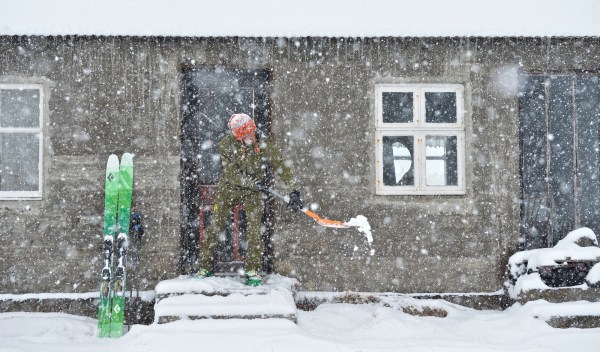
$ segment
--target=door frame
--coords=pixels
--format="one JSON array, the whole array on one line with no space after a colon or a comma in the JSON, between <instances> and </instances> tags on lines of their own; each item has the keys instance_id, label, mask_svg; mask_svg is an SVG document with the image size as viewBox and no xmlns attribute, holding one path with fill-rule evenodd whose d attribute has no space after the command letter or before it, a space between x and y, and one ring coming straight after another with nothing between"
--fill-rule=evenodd
<instances>
[{"instance_id":1,"label":"door frame","mask_svg":"<svg viewBox=\"0 0 600 352\"><path fill-rule=\"evenodd\" d=\"M250 80L251 86L261 90L261 101L266 101L266 106L262 111L261 123L257 123L257 128L267 136L271 136L272 114L272 68L259 68L251 69L232 66L210 65L197 65L187 61L180 66L180 84L180 141L181 145L180 156L180 245L179 272L183 274L189 274L197 271L199 264L200 239L201 235L200 226L201 212L206 210L206 199L202 199L199 191L201 186L205 188L209 186L201 185L194 171L198 168L191 156L196 155L200 144L199 136L200 130L199 121L192 108L184 109L189 102L193 107L194 99L194 89L193 76L198 72L204 71L237 75L247 75L246 79ZM265 228L263 239L264 248L262 262L262 270L268 273L273 272L273 245L272 241L274 230L273 222L274 200L272 196L268 196L265 201L263 221ZM267 167L267 173L268 179L272 179L273 172ZM240 208L235 210L234 216L239 215Z\"/></svg>"}]
</instances>

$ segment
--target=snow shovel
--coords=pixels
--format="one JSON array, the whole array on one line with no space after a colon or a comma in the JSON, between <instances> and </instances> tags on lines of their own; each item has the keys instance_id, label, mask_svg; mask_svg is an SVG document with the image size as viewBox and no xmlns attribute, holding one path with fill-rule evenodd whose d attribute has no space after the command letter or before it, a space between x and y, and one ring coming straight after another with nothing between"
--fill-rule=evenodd
<instances>
[{"instance_id":1,"label":"snow shovel","mask_svg":"<svg viewBox=\"0 0 600 352\"><path fill-rule=\"evenodd\" d=\"M340 228L349 228L351 226L341 221L333 220L322 218L315 213L305 208L301 209L300 210L310 217L314 219L318 224L325 227ZM266 188L265 190L286 203L289 203L289 198L270 188Z\"/></svg>"}]
</instances>

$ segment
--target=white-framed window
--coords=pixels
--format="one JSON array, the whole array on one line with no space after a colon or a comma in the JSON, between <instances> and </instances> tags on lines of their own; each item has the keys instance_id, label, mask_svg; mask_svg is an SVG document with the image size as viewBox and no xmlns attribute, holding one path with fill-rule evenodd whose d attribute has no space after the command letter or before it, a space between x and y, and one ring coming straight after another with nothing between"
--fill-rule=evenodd
<instances>
[{"instance_id":1,"label":"white-framed window","mask_svg":"<svg viewBox=\"0 0 600 352\"><path fill-rule=\"evenodd\" d=\"M464 112L464 87L460 84L379 84L375 86L376 102L376 194L387 195L444 195L465 193L465 135Z\"/></svg>"},{"instance_id":2,"label":"white-framed window","mask_svg":"<svg viewBox=\"0 0 600 352\"><path fill-rule=\"evenodd\" d=\"M42 197L43 155L43 101L43 86L34 84L0 84L0 199L33 199Z\"/></svg>"}]
</instances>

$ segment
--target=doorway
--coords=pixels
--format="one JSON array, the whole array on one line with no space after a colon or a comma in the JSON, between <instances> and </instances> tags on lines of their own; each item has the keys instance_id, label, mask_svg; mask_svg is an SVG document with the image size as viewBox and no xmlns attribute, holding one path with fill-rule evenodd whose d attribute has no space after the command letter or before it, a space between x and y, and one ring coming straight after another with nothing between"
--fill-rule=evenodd
<instances>
[{"instance_id":1,"label":"doorway","mask_svg":"<svg viewBox=\"0 0 600 352\"><path fill-rule=\"evenodd\" d=\"M235 113L244 113L254 118L261 135L268 136L270 131L270 110L271 74L269 70L248 70L217 67L183 67L182 72L181 145L181 242L180 271L184 274L192 273L198 270L200 249L203 243L205 230L210 223L213 204L217 186L221 173L221 166L218 143L228 133L227 122L230 116ZM224 240L220 241L216 255L215 272L223 274L235 274L244 264L246 252L245 229L245 213L242 203L231 209L229 223L224 234ZM272 199L266 199L263 222L264 226L263 239L264 243L263 260L263 271L270 272L272 268ZM264 169L268 177L270 171L267 165Z\"/></svg>"},{"instance_id":2,"label":"doorway","mask_svg":"<svg viewBox=\"0 0 600 352\"><path fill-rule=\"evenodd\" d=\"M570 231L580 227L589 227L596 233L600 233L599 126L599 99L600 91L598 74L585 72L520 74L519 93L521 192L521 235L525 249L552 247Z\"/></svg>"}]
</instances>

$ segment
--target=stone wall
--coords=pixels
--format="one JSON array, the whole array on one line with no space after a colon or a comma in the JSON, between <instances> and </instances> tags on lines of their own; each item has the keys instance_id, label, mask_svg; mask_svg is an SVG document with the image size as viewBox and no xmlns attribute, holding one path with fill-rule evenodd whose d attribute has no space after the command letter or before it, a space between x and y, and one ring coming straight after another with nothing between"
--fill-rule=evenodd
<instances>
[{"instance_id":1,"label":"stone wall","mask_svg":"<svg viewBox=\"0 0 600 352\"><path fill-rule=\"evenodd\" d=\"M319 215L343 220L362 213L373 226L375 256L370 257L353 246L364 248L362 236L355 230L335 230L319 227L302 214L291 213L279 205L275 234L276 272L298 278L303 289L332 291L459 292L492 292L502 288L507 258L518 248L520 208L517 71L550 71L596 69L599 65L598 39L408 38L341 39L327 38L268 39L234 38L20 37L0 37L0 82L35 82L44 84L49 92L45 155L44 198L40 201L0 201L0 293L51 292L84 292L96 290L101 246L104 165L110 153L134 152L136 169L133 208L143 214L146 230L140 268L140 289L152 289L158 281L178 275L180 232L179 144L180 68L184 62L192 65L272 69L274 93L272 97L273 132L279 146L293 163L305 201L317 204ZM374 84L387 82L434 83L461 83L465 86L466 158L466 195L457 196L375 196Z\"/></svg>"}]
</instances>

